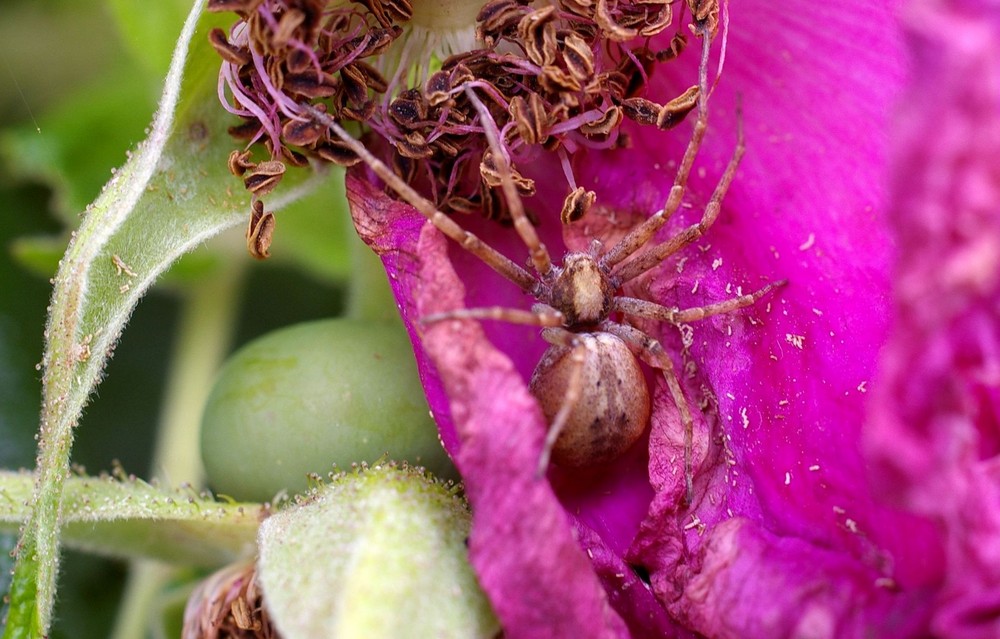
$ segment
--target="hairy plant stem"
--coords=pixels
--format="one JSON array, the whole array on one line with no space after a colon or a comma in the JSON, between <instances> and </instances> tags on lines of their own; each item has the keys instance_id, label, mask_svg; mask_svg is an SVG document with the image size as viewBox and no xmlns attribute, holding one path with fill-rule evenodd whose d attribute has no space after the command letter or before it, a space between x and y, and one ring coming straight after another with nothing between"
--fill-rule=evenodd
<instances>
[{"instance_id":1,"label":"hairy plant stem","mask_svg":"<svg viewBox=\"0 0 1000 639\"><path fill-rule=\"evenodd\" d=\"M199 444L201 416L213 379L230 349L238 319L237 314L246 270L244 257L239 256L220 271L190 287L183 292L178 330L172 354L150 476L173 485L184 483L200 489L204 481ZM123 639L146 636L156 601L163 588L175 575L176 568L151 560L136 560L131 563L129 575L112 638Z\"/></svg>"}]
</instances>

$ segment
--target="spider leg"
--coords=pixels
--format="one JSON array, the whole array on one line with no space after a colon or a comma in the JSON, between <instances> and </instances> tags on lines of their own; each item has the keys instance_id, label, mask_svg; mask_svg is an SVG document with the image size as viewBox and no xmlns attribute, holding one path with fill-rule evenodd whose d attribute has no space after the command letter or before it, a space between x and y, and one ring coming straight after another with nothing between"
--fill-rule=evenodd
<instances>
[{"instance_id":1,"label":"spider leg","mask_svg":"<svg viewBox=\"0 0 1000 639\"><path fill-rule=\"evenodd\" d=\"M366 163L376 174L384 182L404 200L419 211L439 230L501 275L515 283L525 292L534 294L539 283L533 275L468 231L435 207L433 203L422 196L369 151L363 144L352 136L327 114L306 103L301 103L300 107L315 119L329 128L346 146Z\"/></svg>"},{"instance_id":2,"label":"spider leg","mask_svg":"<svg viewBox=\"0 0 1000 639\"><path fill-rule=\"evenodd\" d=\"M562 326L564 319L563 315L553 309L545 307L549 310L541 310L534 309L530 311L517 308L495 306L493 307L465 308L427 315L420 319L421 324L427 324L456 319L468 319L491 320L515 324L545 327L555 327Z\"/></svg>"},{"instance_id":3,"label":"spider leg","mask_svg":"<svg viewBox=\"0 0 1000 639\"><path fill-rule=\"evenodd\" d=\"M682 390L674 365L659 341L636 328L628 325L608 321L601 324L601 329L617 336L630 346L644 362L662 372L672 399L679 411L684 430L684 481L685 485L684 506L691 506L694 497L693 478L693 434L694 424L690 406Z\"/></svg>"},{"instance_id":4,"label":"spider leg","mask_svg":"<svg viewBox=\"0 0 1000 639\"><path fill-rule=\"evenodd\" d=\"M583 391L583 370L586 359L587 348L584 344L579 342L572 333L561 328L547 328L542 331L543 338L551 344L573 347L570 353L570 363L572 367L568 381L563 402L548 429L539 458L536 474L536 480L543 477L550 463L552 451L572 412L582 395Z\"/></svg>"},{"instance_id":5,"label":"spider leg","mask_svg":"<svg viewBox=\"0 0 1000 639\"><path fill-rule=\"evenodd\" d=\"M667 307L656 303L641 299L625 297L617 297L614 301L614 309L628 315L664 321L674 324L696 321L716 315L728 313L754 304L774 289L787 284L787 280L780 280L769 284L754 292L703 306L684 309Z\"/></svg>"},{"instance_id":6,"label":"spider leg","mask_svg":"<svg viewBox=\"0 0 1000 639\"><path fill-rule=\"evenodd\" d=\"M471 88L466 85L465 93L478 113L500 175L505 199L509 209L515 229L528 249L535 270L543 279L552 272L552 262L549 254L524 210L522 201L511 176L509 160L501 146L495 122L486 107Z\"/></svg>"},{"instance_id":7,"label":"spider leg","mask_svg":"<svg viewBox=\"0 0 1000 639\"><path fill-rule=\"evenodd\" d=\"M692 136L687 146L665 204L662 209L633 229L601 258L601 264L610 269L643 247L670 218L680 206L694 162L702 144L707 128L708 121L707 98L707 69L712 37L703 32L702 54L699 70L699 110Z\"/></svg>"},{"instance_id":8,"label":"spider leg","mask_svg":"<svg viewBox=\"0 0 1000 639\"><path fill-rule=\"evenodd\" d=\"M619 284L630 280L653 268L677 251L700 238L715 221L719 213L722 202L734 178L741 160L745 152L745 139L741 111L737 110L737 144L733 154L704 211L701 220L685 229L664 243L654 247L628 263L623 265L613 274Z\"/></svg>"}]
</instances>

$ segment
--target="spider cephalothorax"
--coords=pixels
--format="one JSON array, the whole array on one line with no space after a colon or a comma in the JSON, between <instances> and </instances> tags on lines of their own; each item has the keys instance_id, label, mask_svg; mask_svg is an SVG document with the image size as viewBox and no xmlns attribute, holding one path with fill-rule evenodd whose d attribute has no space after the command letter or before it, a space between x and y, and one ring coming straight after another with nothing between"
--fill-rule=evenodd
<instances>
[{"instance_id":1,"label":"spider cephalothorax","mask_svg":"<svg viewBox=\"0 0 1000 639\"><path fill-rule=\"evenodd\" d=\"M562 267L555 273L550 286L546 288L540 300L562 315L566 327L572 329L577 327L592 326L606 319L612 310L616 288L607 269L602 267L594 256L586 253L575 252L567 254L564 258Z\"/></svg>"}]
</instances>

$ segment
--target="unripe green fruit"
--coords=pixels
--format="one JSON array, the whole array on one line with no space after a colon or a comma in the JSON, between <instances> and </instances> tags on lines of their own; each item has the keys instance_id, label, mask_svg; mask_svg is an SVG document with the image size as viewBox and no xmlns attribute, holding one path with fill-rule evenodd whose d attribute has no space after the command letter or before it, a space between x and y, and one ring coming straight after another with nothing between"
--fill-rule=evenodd
<instances>
[{"instance_id":1,"label":"unripe green fruit","mask_svg":"<svg viewBox=\"0 0 1000 639\"><path fill-rule=\"evenodd\" d=\"M243 500L266 501L280 491L300 492L306 489L308 473L328 474L335 464L344 470L354 463L377 461L382 456L423 466L438 477L453 478L456 473L440 444L435 424L431 419L406 334L399 325L343 319L332 319L301 324L270 333L248 344L231 357L218 376L203 414L201 439L203 459L211 486L218 492Z\"/></svg>"}]
</instances>

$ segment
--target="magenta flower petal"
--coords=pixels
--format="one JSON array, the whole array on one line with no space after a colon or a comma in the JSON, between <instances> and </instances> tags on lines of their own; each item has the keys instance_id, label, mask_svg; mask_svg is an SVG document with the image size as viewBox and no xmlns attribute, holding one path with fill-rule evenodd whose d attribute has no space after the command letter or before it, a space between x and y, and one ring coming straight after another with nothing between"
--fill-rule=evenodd
<instances>
[{"instance_id":1,"label":"magenta flower petal","mask_svg":"<svg viewBox=\"0 0 1000 639\"><path fill-rule=\"evenodd\" d=\"M900 253L938 277L920 277L914 299L957 300L960 321L911 325L898 318L883 378L875 379L879 353L890 332L894 228L888 225L888 115L903 86L904 47L891 8L852 1L833 6L748 0L733 4L725 70L712 99L710 130L683 208L662 235L696 221L736 143L736 97L740 95L749 150L717 221L705 239L630 288L639 296L683 307L721 300L785 277L790 285L751 309L702 321L682 336L669 327L648 326L673 354L691 404L700 407L695 432L696 502L683 508L683 435L675 406L655 374L650 434L609 472L578 475L553 472L551 485L531 477L545 425L524 383L545 347L534 329L494 323L446 322L421 328L419 317L464 306L526 306L530 301L467 253L425 230L423 218L372 188L359 170L348 178L356 225L385 262L414 344L430 403L465 481L475 514L471 558L510 636L647 636L682 634L681 626L712 637L838 636L917 636L933 625L939 631L975 627L971 612L994 609L997 512L973 518L996 499L996 473L987 462L999 448L996 387L987 347L996 347L996 269L979 271L979 296L948 296L944 257L993 255L984 230L996 228L996 217L969 217L978 243L951 254L957 219L940 213L965 204L929 169L956 147L920 145L939 134L929 124L951 116L916 103L898 176L930 176L914 194L929 211L913 230L897 220ZM541 220L546 242L556 256L662 207L686 134L641 131L629 151L588 155L576 168L578 181L597 189L600 206L586 224L559 238L550 218ZM996 214L996 174L954 169L982 210ZM475 219L461 223L516 260L526 253L513 234ZM996 120L995 84L984 81L979 93L956 84L944 105L979 105ZM691 68L671 63L654 80L654 94L677 94L692 82ZM861 445L866 408L873 399L874 424L864 432L880 473L873 483ZM985 133L973 160L998 156ZM544 178L538 201L556 211L559 193L545 191ZM954 386L940 380L958 361L965 376ZM919 253L928 236L941 242L940 253ZM999 77L984 61L977 78ZM543 163L534 167L539 177L559 171ZM908 205L897 203L894 215L901 221ZM944 44L929 40L926 49L937 53ZM952 86L936 75L928 85ZM944 409L927 404L944 396ZM941 62L940 74L958 72Z\"/></svg>"},{"instance_id":2,"label":"magenta flower petal","mask_svg":"<svg viewBox=\"0 0 1000 639\"><path fill-rule=\"evenodd\" d=\"M866 446L875 465L877 486L899 506L935 521L944 538L930 574L940 580L930 628L936 637L996 637L1000 632L1000 432L1000 161L1000 7L990 2L932 2L921 0L912 3L904 16L914 61L913 82L902 100L897 121L890 221L899 252L895 281L895 323L883 356L881 375L871 409L872 427L866 431Z\"/></svg>"}]
</instances>

